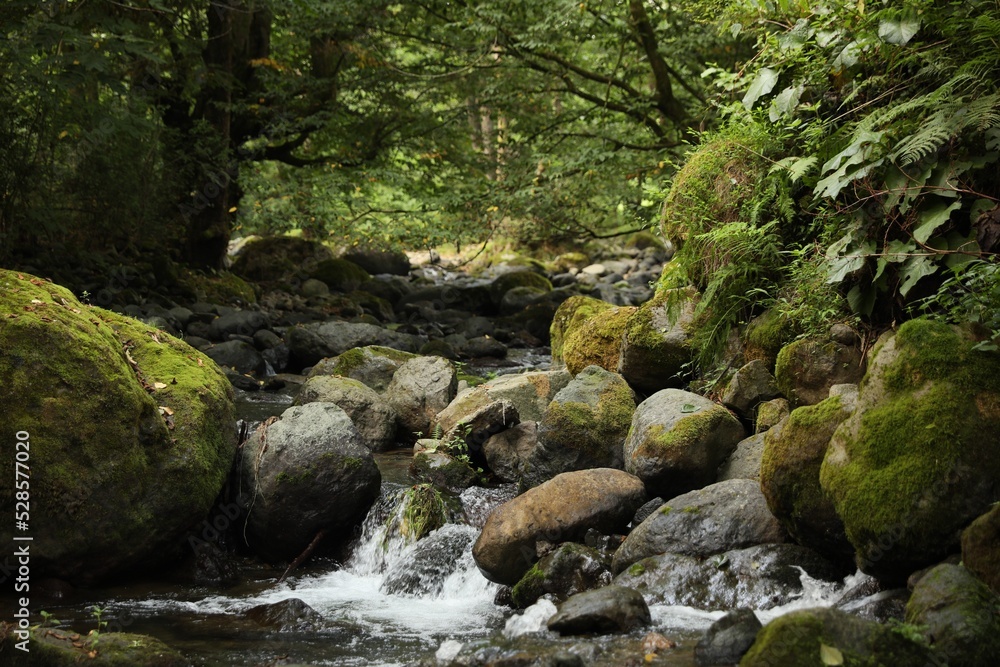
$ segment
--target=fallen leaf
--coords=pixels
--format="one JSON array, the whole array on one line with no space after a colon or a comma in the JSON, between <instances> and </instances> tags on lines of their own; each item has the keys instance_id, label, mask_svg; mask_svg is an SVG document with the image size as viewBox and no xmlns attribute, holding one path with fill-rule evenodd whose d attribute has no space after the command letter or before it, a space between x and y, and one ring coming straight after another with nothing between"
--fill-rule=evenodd
<instances>
[{"instance_id":1,"label":"fallen leaf","mask_svg":"<svg viewBox=\"0 0 1000 667\"><path fill-rule=\"evenodd\" d=\"M696 412L698 408L694 404L686 403L682 405L681 410L682 413L689 413Z\"/></svg>"},{"instance_id":2,"label":"fallen leaf","mask_svg":"<svg viewBox=\"0 0 1000 667\"><path fill-rule=\"evenodd\" d=\"M97 654L97 650L92 650L87 654L90 659L92 659L96 658Z\"/></svg>"},{"instance_id":3,"label":"fallen leaf","mask_svg":"<svg viewBox=\"0 0 1000 667\"><path fill-rule=\"evenodd\" d=\"M159 406L159 409L162 415L173 415L174 411L170 408L166 406Z\"/></svg>"},{"instance_id":4,"label":"fallen leaf","mask_svg":"<svg viewBox=\"0 0 1000 667\"><path fill-rule=\"evenodd\" d=\"M54 321L53 319L46 317L43 316L43 317L38 318L43 322L50 323Z\"/></svg>"},{"instance_id":5,"label":"fallen leaf","mask_svg":"<svg viewBox=\"0 0 1000 667\"><path fill-rule=\"evenodd\" d=\"M18 272L17 277L20 280L24 280L26 279L24 275Z\"/></svg>"},{"instance_id":6,"label":"fallen leaf","mask_svg":"<svg viewBox=\"0 0 1000 667\"><path fill-rule=\"evenodd\" d=\"M30 281L33 285L40 286L44 285L45 281L35 278L36 279L31 279Z\"/></svg>"},{"instance_id":7,"label":"fallen leaf","mask_svg":"<svg viewBox=\"0 0 1000 667\"><path fill-rule=\"evenodd\" d=\"M167 387L168 386L164 383L160 382L155 382L153 385L154 389L163 389Z\"/></svg>"},{"instance_id":8,"label":"fallen leaf","mask_svg":"<svg viewBox=\"0 0 1000 667\"><path fill-rule=\"evenodd\" d=\"M820 657L823 664L832 667L838 666L844 664L844 657L840 650L836 648L821 644L820 649Z\"/></svg>"},{"instance_id":9,"label":"fallen leaf","mask_svg":"<svg viewBox=\"0 0 1000 667\"><path fill-rule=\"evenodd\" d=\"M201 367L204 365L202 359L198 357L197 362L198 366Z\"/></svg>"},{"instance_id":10,"label":"fallen leaf","mask_svg":"<svg viewBox=\"0 0 1000 667\"><path fill-rule=\"evenodd\" d=\"M44 302L38 299L31 299L30 303L31 302L33 304L43 304Z\"/></svg>"}]
</instances>

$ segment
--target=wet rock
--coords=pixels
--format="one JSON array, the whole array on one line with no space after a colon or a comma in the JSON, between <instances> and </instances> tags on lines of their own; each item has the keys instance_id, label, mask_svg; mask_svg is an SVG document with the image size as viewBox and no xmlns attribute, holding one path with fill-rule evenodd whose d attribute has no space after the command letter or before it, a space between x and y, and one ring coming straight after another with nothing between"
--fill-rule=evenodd
<instances>
[{"instance_id":1,"label":"wet rock","mask_svg":"<svg viewBox=\"0 0 1000 667\"><path fill-rule=\"evenodd\" d=\"M456 458L444 451L430 450L425 450L415 453L413 462L410 467L410 473L419 480L427 482L438 488L454 493L458 493L474 484L478 478L477 472L471 468L469 464Z\"/></svg>"},{"instance_id":2,"label":"wet rock","mask_svg":"<svg viewBox=\"0 0 1000 667\"><path fill-rule=\"evenodd\" d=\"M597 469L564 473L498 507L489 517L473 549L473 555L480 569L489 580L514 586L539 558L537 551L539 541L555 543L581 540L588 529L593 528L605 533L622 531L645 498L644 488L638 479L621 471L609 469Z\"/></svg>"},{"instance_id":3,"label":"wet rock","mask_svg":"<svg viewBox=\"0 0 1000 667\"><path fill-rule=\"evenodd\" d=\"M857 409L835 430L820 471L821 486L833 501L862 570L888 580L901 582L910 572L936 562L959 548L959 532L1000 498L1000 410L995 409L1000 393L1000 354L976 350L977 339L961 330L930 320L911 320L880 341L858 396Z\"/></svg>"},{"instance_id":4,"label":"wet rock","mask_svg":"<svg viewBox=\"0 0 1000 667\"><path fill-rule=\"evenodd\" d=\"M633 529L615 555L612 572L620 573L633 563L650 556L666 553L675 553L696 556L708 556L753 545L785 542L788 536L768 509L758 484L751 480L735 479L716 483L704 488L684 494L670 500L641 524Z\"/></svg>"},{"instance_id":5,"label":"wet rock","mask_svg":"<svg viewBox=\"0 0 1000 667\"><path fill-rule=\"evenodd\" d=\"M759 405L755 425L755 433L762 433L775 426L783 419L790 414L790 408L787 399L783 398L776 398Z\"/></svg>"},{"instance_id":6,"label":"wet rock","mask_svg":"<svg viewBox=\"0 0 1000 667\"><path fill-rule=\"evenodd\" d=\"M538 424L535 420L521 423L513 427L491 436L483 446L483 454L491 471L501 480L509 482L519 482L523 478L525 462L529 460L537 445L538 441L537 428Z\"/></svg>"},{"instance_id":7,"label":"wet rock","mask_svg":"<svg viewBox=\"0 0 1000 667\"><path fill-rule=\"evenodd\" d=\"M666 553L642 559L633 564L615 578L616 583L640 590L650 604L684 605L706 610L728 609L743 606L764 610L785 604L802 595L803 589L799 567L816 580L840 581L842 572L827 560L807 548L791 544L766 544L742 549L736 549L705 557Z\"/></svg>"},{"instance_id":8,"label":"wet rock","mask_svg":"<svg viewBox=\"0 0 1000 667\"><path fill-rule=\"evenodd\" d=\"M0 464L12 474L0 497L2 512L15 516L14 473L16 452L30 449L32 469L31 526L31 578L58 577L76 585L93 583L125 571L159 572L187 531L207 515L226 479L236 450L235 417L232 386L210 358L175 338L126 317L79 303L68 290L25 274L0 270L0 312L18 315L4 318L0 334L0 424L10 444L0 449ZM0 534L6 544L12 544L13 520L0 525ZM31 440L19 448L15 435L24 430Z\"/></svg>"},{"instance_id":9,"label":"wet rock","mask_svg":"<svg viewBox=\"0 0 1000 667\"><path fill-rule=\"evenodd\" d=\"M558 601L564 600L577 593L607 585L611 582L610 561L593 548L578 543L564 543L552 552L545 556L528 571L514 587L512 591L512 601L517 608L525 608L536 602L543 595L548 594Z\"/></svg>"},{"instance_id":10,"label":"wet rock","mask_svg":"<svg viewBox=\"0 0 1000 667\"><path fill-rule=\"evenodd\" d=\"M409 259L404 252L382 250L375 248L357 248L343 254L342 258L359 266L372 275L386 274L398 276L407 276L411 267Z\"/></svg>"},{"instance_id":11,"label":"wet rock","mask_svg":"<svg viewBox=\"0 0 1000 667\"><path fill-rule=\"evenodd\" d=\"M262 351L275 348L284 344L283 339L276 333L267 329L262 329L255 332L252 337L253 343L258 350Z\"/></svg>"},{"instance_id":12,"label":"wet rock","mask_svg":"<svg viewBox=\"0 0 1000 667\"><path fill-rule=\"evenodd\" d=\"M778 388L789 401L792 408L819 403L829 396L830 387L837 384L859 383L865 371L864 355L858 347L845 345L825 338L812 337L798 340L784 347L778 355L775 370L775 376Z\"/></svg>"},{"instance_id":13,"label":"wet rock","mask_svg":"<svg viewBox=\"0 0 1000 667\"><path fill-rule=\"evenodd\" d=\"M690 362L692 355L690 332L694 323L694 314L699 296L693 289L678 290L664 290L642 305L629 317L625 329L618 370L633 387L642 392L652 393L668 387L678 387L683 381L683 367Z\"/></svg>"},{"instance_id":14,"label":"wet rock","mask_svg":"<svg viewBox=\"0 0 1000 667\"><path fill-rule=\"evenodd\" d=\"M716 481L723 481L727 479L737 479L741 478L759 480L762 454L764 447L764 433L759 433L737 443L736 447L720 468Z\"/></svg>"},{"instance_id":15,"label":"wet rock","mask_svg":"<svg viewBox=\"0 0 1000 667\"><path fill-rule=\"evenodd\" d=\"M322 627L324 623L323 617L305 602L297 598L290 598L276 603L264 604L253 607L244 614L248 619L261 626L281 632L313 632Z\"/></svg>"},{"instance_id":16,"label":"wet rock","mask_svg":"<svg viewBox=\"0 0 1000 667\"><path fill-rule=\"evenodd\" d=\"M381 589L384 593L434 597L440 593L446 580L454 571L456 562L460 560L475 537L475 531L469 527L456 524L447 524L420 540L405 560L401 560L386 573Z\"/></svg>"},{"instance_id":17,"label":"wet rock","mask_svg":"<svg viewBox=\"0 0 1000 667\"><path fill-rule=\"evenodd\" d=\"M744 436L743 427L733 415L723 407L702 396L676 389L664 389L647 398L636 408L624 447L625 469L643 480L650 494L668 497L709 484L716 479L718 469Z\"/></svg>"},{"instance_id":18,"label":"wet rock","mask_svg":"<svg viewBox=\"0 0 1000 667\"><path fill-rule=\"evenodd\" d=\"M191 664L188 659L156 638L145 635L117 632L100 632L98 648L94 657L88 639L70 630L55 628L32 628L26 652L14 648L15 636L8 631L8 624L0 622L0 654L5 656L5 665L12 667L30 667L36 665L59 667L84 664L94 667L116 667L126 665L130 667L186 667Z\"/></svg>"},{"instance_id":19,"label":"wet rock","mask_svg":"<svg viewBox=\"0 0 1000 667\"><path fill-rule=\"evenodd\" d=\"M252 337L257 332L270 326L268 318L261 312L240 310L218 317L210 323L209 336L212 340L223 341L233 334Z\"/></svg>"},{"instance_id":20,"label":"wet rock","mask_svg":"<svg viewBox=\"0 0 1000 667\"><path fill-rule=\"evenodd\" d=\"M349 378L335 376L317 375L309 379L304 383L295 399L296 406L314 402L333 403L342 408L351 419L361 436L365 446L375 453L394 447L397 428L397 413L385 398L359 381Z\"/></svg>"},{"instance_id":21,"label":"wet rock","mask_svg":"<svg viewBox=\"0 0 1000 667\"><path fill-rule=\"evenodd\" d=\"M563 635L575 635L579 634L627 632L637 627L648 625L651 621L650 612L641 594L634 590L619 586L607 586L599 589L583 592L572 596L560 605L557 614L548 621L548 628Z\"/></svg>"},{"instance_id":22,"label":"wet rock","mask_svg":"<svg viewBox=\"0 0 1000 667\"><path fill-rule=\"evenodd\" d=\"M888 627L833 609L808 609L792 612L773 620L759 632L753 645L740 662L741 667L803 666L828 664L859 665L936 665L933 654L925 647Z\"/></svg>"},{"instance_id":23,"label":"wet rock","mask_svg":"<svg viewBox=\"0 0 1000 667\"><path fill-rule=\"evenodd\" d=\"M977 667L995 663L1000 653L1000 598L981 580L962 566L943 564L936 567L918 582L906 607L906 623L918 626L937 655L945 656L949 667Z\"/></svg>"},{"instance_id":24,"label":"wet rock","mask_svg":"<svg viewBox=\"0 0 1000 667\"><path fill-rule=\"evenodd\" d=\"M330 321L322 323L302 325L293 327L286 336L293 360L299 364L299 368L315 364L323 358L336 356L354 348L370 346L382 346L413 353L427 342L425 337L396 332L371 324Z\"/></svg>"},{"instance_id":25,"label":"wet rock","mask_svg":"<svg viewBox=\"0 0 1000 667\"><path fill-rule=\"evenodd\" d=\"M449 361L440 357L417 357L406 362L396 371L385 393L386 400L397 412L399 425L407 433L429 433L431 421L453 400L457 392L457 377L454 365Z\"/></svg>"},{"instance_id":26,"label":"wet rock","mask_svg":"<svg viewBox=\"0 0 1000 667\"><path fill-rule=\"evenodd\" d=\"M911 596L910 591L905 588L892 589L879 591L871 595L859 598L849 602L838 601L836 607L857 616L880 623L904 622L906 606Z\"/></svg>"},{"instance_id":27,"label":"wet rock","mask_svg":"<svg viewBox=\"0 0 1000 667\"><path fill-rule=\"evenodd\" d=\"M994 505L990 511L976 519L970 526L963 531L961 540L963 565L971 572L977 575L996 593L1000 594L1000 505Z\"/></svg>"},{"instance_id":28,"label":"wet rock","mask_svg":"<svg viewBox=\"0 0 1000 667\"><path fill-rule=\"evenodd\" d=\"M241 472L249 510L246 527L248 542L253 550L267 560L273 562L292 559L305 549L321 530L327 531L332 542L346 536L349 529L358 524L378 495L381 476L372 456L347 414L333 403L312 403L288 408L274 424L260 426L245 446Z\"/></svg>"},{"instance_id":29,"label":"wet rock","mask_svg":"<svg viewBox=\"0 0 1000 667\"><path fill-rule=\"evenodd\" d=\"M534 486L563 472L600 467L622 468L622 448L635 408L634 394L622 377L597 366L591 366L581 372L555 396L545 411L538 427L538 444L524 467L523 481L526 485Z\"/></svg>"},{"instance_id":30,"label":"wet rock","mask_svg":"<svg viewBox=\"0 0 1000 667\"><path fill-rule=\"evenodd\" d=\"M694 650L695 661L699 667L711 667L737 664L753 643L758 633L763 627L752 610L748 608L735 609L713 623L705 634L699 641Z\"/></svg>"},{"instance_id":31,"label":"wet rock","mask_svg":"<svg viewBox=\"0 0 1000 667\"><path fill-rule=\"evenodd\" d=\"M263 385L260 381L249 375L241 374L230 368L224 368L223 371L226 377L234 388L244 391L249 392L259 391Z\"/></svg>"},{"instance_id":32,"label":"wet rock","mask_svg":"<svg viewBox=\"0 0 1000 667\"><path fill-rule=\"evenodd\" d=\"M468 359L487 358L497 358L501 359L507 357L507 346L498 340L488 336L481 336L467 340L461 347L459 351L461 356Z\"/></svg>"},{"instance_id":33,"label":"wet rock","mask_svg":"<svg viewBox=\"0 0 1000 667\"><path fill-rule=\"evenodd\" d=\"M753 360L737 370L724 391L721 400L722 404L731 409L743 418L751 418L754 414L758 404L777 398L780 394L774 377L770 372L766 363L761 360Z\"/></svg>"},{"instance_id":34,"label":"wet rock","mask_svg":"<svg viewBox=\"0 0 1000 667\"><path fill-rule=\"evenodd\" d=\"M264 376L266 369L266 363L262 356L252 345L240 340L233 340L216 344L204 349L204 353L220 366L226 368L231 368L241 375L252 374L259 376Z\"/></svg>"},{"instance_id":35,"label":"wet rock","mask_svg":"<svg viewBox=\"0 0 1000 667\"><path fill-rule=\"evenodd\" d=\"M634 527L640 524L657 510L664 505L665 501L662 497L657 497L643 504L636 512L632 520L632 526Z\"/></svg>"},{"instance_id":36,"label":"wet rock","mask_svg":"<svg viewBox=\"0 0 1000 667\"><path fill-rule=\"evenodd\" d=\"M793 411L787 419L768 431L765 437L760 473L761 488L771 511L793 538L799 543L838 557L851 556L853 550L844 532L843 524L832 503L820 486L820 468L834 431L853 412L854 402L849 398L834 396L814 405L801 407Z\"/></svg>"},{"instance_id":37,"label":"wet rock","mask_svg":"<svg viewBox=\"0 0 1000 667\"><path fill-rule=\"evenodd\" d=\"M367 346L348 350L335 357L323 359L314 365L308 376L313 377L321 375L348 377L359 381L378 392L384 392L396 371L405 362L415 358L415 354L380 346Z\"/></svg>"}]
</instances>

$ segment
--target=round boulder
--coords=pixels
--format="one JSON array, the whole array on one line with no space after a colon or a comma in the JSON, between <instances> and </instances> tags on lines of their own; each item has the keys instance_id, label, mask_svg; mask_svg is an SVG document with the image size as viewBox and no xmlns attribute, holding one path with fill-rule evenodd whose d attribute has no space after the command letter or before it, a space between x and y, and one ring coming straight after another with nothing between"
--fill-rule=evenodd
<instances>
[{"instance_id":1,"label":"round boulder","mask_svg":"<svg viewBox=\"0 0 1000 667\"><path fill-rule=\"evenodd\" d=\"M650 612L641 594L632 589L612 585L574 595L560 605L558 611L547 623L548 629L563 635L578 635L582 634L626 632L651 623Z\"/></svg>"},{"instance_id":2,"label":"round boulder","mask_svg":"<svg viewBox=\"0 0 1000 667\"><path fill-rule=\"evenodd\" d=\"M775 376L778 389L789 401L792 408L815 404L827 398L831 387L838 384L857 384L865 373L864 356L859 347L842 343L822 337L812 337L795 341L781 349L777 357Z\"/></svg>"},{"instance_id":3,"label":"round boulder","mask_svg":"<svg viewBox=\"0 0 1000 667\"><path fill-rule=\"evenodd\" d=\"M439 357L417 357L400 366L386 390L385 396L389 404L396 410L400 426L408 433L428 433L432 421L454 398L457 392L457 377L455 367L449 360Z\"/></svg>"},{"instance_id":4,"label":"round boulder","mask_svg":"<svg viewBox=\"0 0 1000 667\"><path fill-rule=\"evenodd\" d=\"M340 407L331 403L311 403L287 409L278 421L262 425L245 445L241 471L248 509L247 536L251 548L269 562L293 559L308 546L321 530L340 543L362 519L379 493L381 477L371 452L363 443L360 435L348 416Z\"/></svg>"},{"instance_id":5,"label":"round boulder","mask_svg":"<svg viewBox=\"0 0 1000 667\"><path fill-rule=\"evenodd\" d=\"M682 383L683 367L693 359L690 332L693 326L699 296L693 288L661 291L652 299L642 304L628 319L625 329L618 370L633 387L640 391L650 393Z\"/></svg>"},{"instance_id":6,"label":"round boulder","mask_svg":"<svg viewBox=\"0 0 1000 667\"><path fill-rule=\"evenodd\" d=\"M69 290L25 274L0 270L0 406L0 429L9 440L0 450L0 464L10 477L0 488L0 508L6 516L15 517L15 472L31 473L31 575L56 577L78 584L91 584L127 570L158 571L164 561L173 558L185 532L208 514L229 472L237 446L232 386L211 359L175 338L126 317L79 303ZM0 524L0 539L12 545L14 520Z\"/></svg>"},{"instance_id":7,"label":"round boulder","mask_svg":"<svg viewBox=\"0 0 1000 667\"><path fill-rule=\"evenodd\" d=\"M505 585L515 585L539 558L538 543L557 543L581 540L590 527L607 534L623 531L635 511L646 499L641 481L622 471L610 469L594 469L564 473L500 506L489 516L473 549L473 557L486 578Z\"/></svg>"},{"instance_id":8,"label":"round boulder","mask_svg":"<svg viewBox=\"0 0 1000 667\"><path fill-rule=\"evenodd\" d=\"M365 445L373 452L383 451L393 447L397 429L397 414L390 404L375 391L357 380L344 377L319 375L309 379L304 383L295 399L296 406L314 402L334 403L346 412L358 430Z\"/></svg>"},{"instance_id":9,"label":"round boulder","mask_svg":"<svg viewBox=\"0 0 1000 667\"><path fill-rule=\"evenodd\" d=\"M624 447L625 469L643 480L650 494L670 497L708 484L715 481L719 467L733 451L745 434L740 421L725 408L699 395L677 389L664 389L649 397L636 408Z\"/></svg>"}]
</instances>

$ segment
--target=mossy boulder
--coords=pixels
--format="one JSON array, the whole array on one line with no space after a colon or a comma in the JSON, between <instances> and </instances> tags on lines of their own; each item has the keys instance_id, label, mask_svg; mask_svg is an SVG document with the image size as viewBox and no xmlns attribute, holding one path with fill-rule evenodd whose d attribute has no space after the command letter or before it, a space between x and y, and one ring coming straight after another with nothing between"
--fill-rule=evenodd
<instances>
[{"instance_id":1,"label":"mossy boulder","mask_svg":"<svg viewBox=\"0 0 1000 667\"><path fill-rule=\"evenodd\" d=\"M546 277L533 270L520 270L502 274L489 285L490 296L493 303L497 308L501 305L503 298L507 292L515 288L528 287L535 288L541 292L548 292L552 290L552 284Z\"/></svg>"},{"instance_id":2,"label":"mossy boulder","mask_svg":"<svg viewBox=\"0 0 1000 667\"><path fill-rule=\"evenodd\" d=\"M639 250L643 250L651 248L666 251L666 247L661 239L652 233L647 231L642 231L635 233L628 237L625 244L625 248L634 248Z\"/></svg>"},{"instance_id":3,"label":"mossy boulder","mask_svg":"<svg viewBox=\"0 0 1000 667\"><path fill-rule=\"evenodd\" d=\"M8 625L0 622L0 662L9 667L66 667L86 664L93 667L188 667L190 661L158 639L146 635L118 632L101 632L96 638L64 629L35 627L30 630L27 652L15 648L14 643L20 640L8 634Z\"/></svg>"},{"instance_id":4,"label":"mossy boulder","mask_svg":"<svg viewBox=\"0 0 1000 667\"><path fill-rule=\"evenodd\" d=\"M782 348L794 340L797 332L794 322L779 311L772 308L751 320L743 331L744 357L747 361L762 360L767 364L769 370L773 369L778 355Z\"/></svg>"},{"instance_id":5,"label":"mossy boulder","mask_svg":"<svg viewBox=\"0 0 1000 667\"><path fill-rule=\"evenodd\" d=\"M739 663L741 667L824 667L830 665L843 665L847 667L921 665L935 665L933 655L927 647L893 628L834 609L823 608L794 611L772 621L760 631L754 643Z\"/></svg>"},{"instance_id":6,"label":"mossy boulder","mask_svg":"<svg viewBox=\"0 0 1000 667\"><path fill-rule=\"evenodd\" d=\"M331 290L341 292L351 292L359 288L371 279L371 275L365 270L353 262L342 258L333 258L320 261L310 273L310 277L321 281L327 285Z\"/></svg>"},{"instance_id":7,"label":"mossy boulder","mask_svg":"<svg viewBox=\"0 0 1000 667\"><path fill-rule=\"evenodd\" d=\"M982 579L996 593L1000 594L1000 504L996 504L988 512L977 519L967 528L963 531L961 540L963 565Z\"/></svg>"},{"instance_id":8,"label":"mossy boulder","mask_svg":"<svg viewBox=\"0 0 1000 667\"><path fill-rule=\"evenodd\" d=\"M920 629L937 655L950 667L977 667L996 664L1000 654L1000 598L980 579L963 567L949 564L941 564L922 577L915 587L906 607L906 622Z\"/></svg>"},{"instance_id":9,"label":"mossy boulder","mask_svg":"<svg viewBox=\"0 0 1000 667\"><path fill-rule=\"evenodd\" d=\"M661 290L650 300L638 307L627 320L617 369L634 388L648 393L683 384L683 367L690 362L693 354L690 333L699 296L693 289Z\"/></svg>"},{"instance_id":10,"label":"mossy boulder","mask_svg":"<svg viewBox=\"0 0 1000 667\"><path fill-rule=\"evenodd\" d=\"M249 546L269 563L290 560L303 552L321 531L325 533L324 546L333 547L345 543L379 494L381 476L371 452L363 443L360 435L346 413L335 404L315 402L287 409L277 421L262 424L244 446L241 472L245 506L249 507L245 533Z\"/></svg>"},{"instance_id":11,"label":"mossy boulder","mask_svg":"<svg viewBox=\"0 0 1000 667\"><path fill-rule=\"evenodd\" d=\"M543 415L538 428L538 445L525 465L524 482L531 487L564 472L593 468L621 468L623 464L622 448L635 407L634 393L621 376L596 366L590 366L581 372L555 396Z\"/></svg>"},{"instance_id":12,"label":"mossy boulder","mask_svg":"<svg viewBox=\"0 0 1000 667\"><path fill-rule=\"evenodd\" d=\"M777 425L790 414L790 407L786 398L776 398L769 401L762 403L758 406L757 415L755 423L755 431L758 433L763 433Z\"/></svg>"},{"instance_id":13,"label":"mossy boulder","mask_svg":"<svg viewBox=\"0 0 1000 667\"><path fill-rule=\"evenodd\" d=\"M559 306L552 320L550 327L550 337L553 363L561 363L563 359L563 348L566 335L580 326L583 322L600 313L615 308L612 304L590 297L579 295L570 297Z\"/></svg>"},{"instance_id":14,"label":"mossy boulder","mask_svg":"<svg viewBox=\"0 0 1000 667\"><path fill-rule=\"evenodd\" d=\"M378 392L383 392L388 386L394 374L402 364L419 356L413 353L386 347L373 345L352 348L334 357L323 359L314 365L308 376L310 378L321 375L341 376L357 380Z\"/></svg>"},{"instance_id":15,"label":"mossy boulder","mask_svg":"<svg viewBox=\"0 0 1000 667\"><path fill-rule=\"evenodd\" d=\"M832 500L863 571L884 578L899 579L958 550L960 531L1000 498L1000 353L976 350L977 340L964 330L929 320L911 320L881 340L860 390L856 411L835 430L820 471L822 487Z\"/></svg>"},{"instance_id":16,"label":"mossy boulder","mask_svg":"<svg viewBox=\"0 0 1000 667\"><path fill-rule=\"evenodd\" d=\"M591 260L586 254L579 252L568 252L558 255L552 262L553 269L558 272L567 272L571 269L581 269L590 264Z\"/></svg>"},{"instance_id":17,"label":"mossy boulder","mask_svg":"<svg viewBox=\"0 0 1000 667\"><path fill-rule=\"evenodd\" d=\"M843 344L825 337L811 337L798 340L782 348L778 355L775 367L775 376L778 388L789 401L792 408L815 404L829 397L830 387L840 384L857 384L865 374L865 357L857 346Z\"/></svg>"},{"instance_id":18,"label":"mossy boulder","mask_svg":"<svg viewBox=\"0 0 1000 667\"><path fill-rule=\"evenodd\" d=\"M628 321L637 308L630 306L617 306L586 319L578 327L567 331L562 348L563 359L568 370L575 375L590 365L596 365L610 371L616 372L619 366L623 341Z\"/></svg>"},{"instance_id":19,"label":"mossy boulder","mask_svg":"<svg viewBox=\"0 0 1000 667\"><path fill-rule=\"evenodd\" d=\"M234 273L227 271L220 271L211 273L185 269L180 274L179 283L193 294L198 301L226 305L244 305L254 303L258 300L254 287L242 278Z\"/></svg>"},{"instance_id":20,"label":"mossy boulder","mask_svg":"<svg viewBox=\"0 0 1000 667\"><path fill-rule=\"evenodd\" d=\"M643 480L651 496L671 497L715 482L718 469L746 434L737 418L725 408L702 396L677 389L664 389L644 400L635 410L624 446L625 469Z\"/></svg>"},{"instance_id":21,"label":"mossy boulder","mask_svg":"<svg viewBox=\"0 0 1000 667\"><path fill-rule=\"evenodd\" d=\"M593 548L577 543L567 542L545 556L529 570L513 588L512 599L516 607L522 609L531 605L543 595L548 594L560 602L577 593L609 584L611 580L609 559Z\"/></svg>"},{"instance_id":22,"label":"mossy boulder","mask_svg":"<svg viewBox=\"0 0 1000 667\"><path fill-rule=\"evenodd\" d=\"M798 408L784 421L764 435L764 448L761 460L761 487L771 511L796 541L833 557L843 557L853 555L853 548L847 540L843 524L832 503L821 487L819 478L821 466L832 435L838 426L852 413L856 399L843 396L834 396L815 405Z\"/></svg>"},{"instance_id":23,"label":"mossy boulder","mask_svg":"<svg viewBox=\"0 0 1000 667\"><path fill-rule=\"evenodd\" d=\"M24 432L31 473L32 576L54 576L84 585L130 569L153 570L179 550L184 533L208 513L231 467L236 448L235 417L232 387L210 358L173 337L131 319L80 304L68 290L27 275L0 270L0 427L13 441L0 451L0 461L11 473L11 483L0 487L0 509L14 517L15 434ZM13 520L0 528L2 539L11 544Z\"/></svg>"},{"instance_id":24,"label":"mossy boulder","mask_svg":"<svg viewBox=\"0 0 1000 667\"><path fill-rule=\"evenodd\" d=\"M294 237L281 236L255 239L245 244L236 257L231 268L233 273L254 282L278 282L287 280L301 272L305 273L305 278L320 263L334 257L332 251L320 243Z\"/></svg>"},{"instance_id":25,"label":"mossy boulder","mask_svg":"<svg viewBox=\"0 0 1000 667\"><path fill-rule=\"evenodd\" d=\"M384 250L379 248L362 246L351 249L343 253L342 258L359 266L372 275L384 274L402 276L408 275L411 267L409 259L405 253L401 251Z\"/></svg>"}]
</instances>

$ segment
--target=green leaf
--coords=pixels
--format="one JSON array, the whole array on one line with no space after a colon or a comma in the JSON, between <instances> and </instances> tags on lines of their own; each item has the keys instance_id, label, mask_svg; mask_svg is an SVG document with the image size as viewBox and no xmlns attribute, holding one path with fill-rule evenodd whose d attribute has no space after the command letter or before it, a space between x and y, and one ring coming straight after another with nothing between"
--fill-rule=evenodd
<instances>
[{"instance_id":1,"label":"green leaf","mask_svg":"<svg viewBox=\"0 0 1000 667\"><path fill-rule=\"evenodd\" d=\"M778 74L775 70L765 67L760 70L744 96L742 103L746 110L751 110L755 102L762 96L771 92L776 84L778 79Z\"/></svg>"},{"instance_id":2,"label":"green leaf","mask_svg":"<svg viewBox=\"0 0 1000 667\"><path fill-rule=\"evenodd\" d=\"M910 41L917 33L920 27L920 23L916 18L900 18L880 21L878 35L884 41L891 44L904 45Z\"/></svg>"},{"instance_id":3,"label":"green leaf","mask_svg":"<svg viewBox=\"0 0 1000 667\"><path fill-rule=\"evenodd\" d=\"M915 243L911 241L907 241L893 240L886 246L884 258L887 262L898 263L905 261L909 257L912 252L916 251L917 247Z\"/></svg>"},{"instance_id":4,"label":"green leaf","mask_svg":"<svg viewBox=\"0 0 1000 667\"><path fill-rule=\"evenodd\" d=\"M782 159L774 164L769 171L770 174L779 171L785 171L790 180L794 183L798 181L816 166L818 160L817 156L798 157L794 156L790 156Z\"/></svg>"},{"instance_id":5,"label":"green leaf","mask_svg":"<svg viewBox=\"0 0 1000 667\"><path fill-rule=\"evenodd\" d=\"M873 309L876 297L876 289L873 283L863 287L859 284L854 286L847 294L847 300L852 312L865 316L870 316Z\"/></svg>"},{"instance_id":6,"label":"green leaf","mask_svg":"<svg viewBox=\"0 0 1000 667\"><path fill-rule=\"evenodd\" d=\"M926 243L936 230L950 220L951 213L961 207L961 201L955 201L948 205L944 202L938 200L918 213L919 225L913 230L913 237L917 242L922 244Z\"/></svg>"},{"instance_id":7,"label":"green leaf","mask_svg":"<svg viewBox=\"0 0 1000 667\"><path fill-rule=\"evenodd\" d=\"M938 269L939 265L932 261L930 257L924 256L912 256L903 264L900 274L900 283L899 290L901 295L905 297L921 278L935 273Z\"/></svg>"},{"instance_id":8,"label":"green leaf","mask_svg":"<svg viewBox=\"0 0 1000 667\"><path fill-rule=\"evenodd\" d=\"M783 116L791 115L797 106L804 87L801 85L787 87L772 100L769 112L769 118L771 122L776 122Z\"/></svg>"},{"instance_id":9,"label":"green leaf","mask_svg":"<svg viewBox=\"0 0 1000 667\"><path fill-rule=\"evenodd\" d=\"M686 403L682 405L681 410L682 413L692 413L697 411L699 409L694 404Z\"/></svg>"},{"instance_id":10,"label":"green leaf","mask_svg":"<svg viewBox=\"0 0 1000 667\"><path fill-rule=\"evenodd\" d=\"M839 666L844 664L844 658L842 652L835 647L831 647L821 643L820 650L820 658L823 664L827 666L834 667Z\"/></svg>"}]
</instances>

